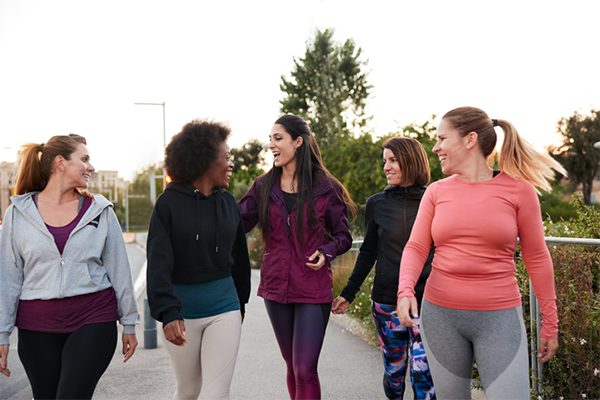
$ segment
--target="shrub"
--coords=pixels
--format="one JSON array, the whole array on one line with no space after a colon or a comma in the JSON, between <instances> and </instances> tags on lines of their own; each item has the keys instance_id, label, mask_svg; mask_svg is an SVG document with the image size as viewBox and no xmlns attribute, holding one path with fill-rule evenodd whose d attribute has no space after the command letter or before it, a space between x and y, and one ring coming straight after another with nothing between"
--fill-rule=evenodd
<instances>
[{"instance_id":1,"label":"shrub","mask_svg":"<svg viewBox=\"0 0 600 400\"><path fill-rule=\"evenodd\" d=\"M367 342L373 345L379 346L379 340L373 318L371 308L371 294L374 278L375 268L373 268L363 283L360 290L356 295L355 299L348 308L346 314L360 321L367 332ZM333 292L335 298L339 295L346 284L350 276L354 266L358 252L352 250L337 258L332 264L333 274Z\"/></svg>"},{"instance_id":2,"label":"shrub","mask_svg":"<svg viewBox=\"0 0 600 400\"><path fill-rule=\"evenodd\" d=\"M550 244L549 248L554 264L558 314L559 318L559 348L556 354L545 366L541 380L542 392L536 395L554 399L562 398L566 399L585 398L595 399L600 398L600 254L594 246ZM571 204L576 210L576 217L570 221L562 221L555 223L551 219L545 222L546 236L559 237L600 238L600 215L597 208L585 205L581 196L577 194ZM529 279L520 256L517 261L517 276L523 297L523 308L530 341L529 312ZM533 347L532 354L537 350Z\"/></svg>"},{"instance_id":3,"label":"shrub","mask_svg":"<svg viewBox=\"0 0 600 400\"><path fill-rule=\"evenodd\" d=\"M259 228L257 226L246 234L247 243L250 261L251 269L261 269L262 265L263 255L264 252L262 238Z\"/></svg>"}]
</instances>

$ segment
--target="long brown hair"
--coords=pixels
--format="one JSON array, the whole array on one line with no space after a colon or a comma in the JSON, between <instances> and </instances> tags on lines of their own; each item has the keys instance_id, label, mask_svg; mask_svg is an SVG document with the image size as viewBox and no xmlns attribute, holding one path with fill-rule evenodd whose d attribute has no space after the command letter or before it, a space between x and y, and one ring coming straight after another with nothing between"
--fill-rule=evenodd
<instances>
[{"instance_id":1,"label":"long brown hair","mask_svg":"<svg viewBox=\"0 0 600 400\"><path fill-rule=\"evenodd\" d=\"M302 246L303 229L308 228L311 233L319 234L316 225L318 221L315 210L314 190L322 179L330 181L334 187L340 190L350 211L355 219L357 208L350 195L345 188L323 165L318 145L306 122L299 116L288 114L279 118L274 124L282 125L295 141L300 135L303 139L303 145L296 149L296 166L293 178L297 182L298 188L297 193L306 193L306 196L298 196L298 205L296 209L296 230L300 246ZM264 243L267 244L269 233L269 201L272 189L282 171L282 167L273 166L270 171L265 174L260 183L259 190L259 222ZM306 205L308 227L304 227L303 216L305 203Z\"/></svg>"},{"instance_id":2,"label":"long brown hair","mask_svg":"<svg viewBox=\"0 0 600 400\"><path fill-rule=\"evenodd\" d=\"M494 126L499 126L504 132L504 140L500 151L498 163L500 170L517 179L525 180L546 191L551 191L551 186L548 180L553 180L555 176L554 170L565 176L567 172L559 163L547 154L540 152L519 135L515 127L508 121L502 119L492 120L483 110L473 107L461 107L450 111L443 116L458 133L462 137L472 132L476 132L480 148L486 158L493 152L497 140Z\"/></svg>"},{"instance_id":3,"label":"long brown hair","mask_svg":"<svg viewBox=\"0 0 600 400\"><path fill-rule=\"evenodd\" d=\"M18 161L19 165L16 182L16 194L23 194L34 191L40 191L44 190L51 176L54 172L53 168L55 159L59 155L68 160L79 144L87 144L86 139L82 136L74 134L60 135L51 137L46 143L38 144L30 143L23 145ZM84 195L91 196L87 191L77 188L78 192Z\"/></svg>"}]
</instances>

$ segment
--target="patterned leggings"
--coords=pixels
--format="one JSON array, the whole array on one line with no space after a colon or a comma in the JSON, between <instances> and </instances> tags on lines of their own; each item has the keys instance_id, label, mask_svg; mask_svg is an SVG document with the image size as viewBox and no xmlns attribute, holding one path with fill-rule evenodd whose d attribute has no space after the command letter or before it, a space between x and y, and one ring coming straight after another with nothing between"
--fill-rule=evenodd
<instances>
[{"instance_id":1,"label":"patterned leggings","mask_svg":"<svg viewBox=\"0 0 600 400\"><path fill-rule=\"evenodd\" d=\"M423 399L427 400L436 399L435 391L419 328L408 328L400 324L395 305L389 305L372 302L372 311L380 340L385 370L383 381L385 394L388 399L402 399L404 394L406 370L408 361L410 358L410 369L411 383L416 399Z\"/></svg>"}]
</instances>

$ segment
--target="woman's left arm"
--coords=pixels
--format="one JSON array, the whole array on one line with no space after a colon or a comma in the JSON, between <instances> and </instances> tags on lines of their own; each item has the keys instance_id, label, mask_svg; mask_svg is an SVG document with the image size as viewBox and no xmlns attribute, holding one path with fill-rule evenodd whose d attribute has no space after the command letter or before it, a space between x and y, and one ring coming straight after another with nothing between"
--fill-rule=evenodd
<instances>
[{"instance_id":1,"label":"woman's left arm","mask_svg":"<svg viewBox=\"0 0 600 400\"><path fill-rule=\"evenodd\" d=\"M140 318L135 299L130 267L126 249L120 225L116 216L111 207L106 209L102 212L106 214L106 220L108 225L108 229L105 248L102 254L102 259L103 265L106 270L111 283L116 293L118 312L121 324L124 326L123 334L135 334L135 325L140 324Z\"/></svg>"},{"instance_id":2,"label":"woman's left arm","mask_svg":"<svg viewBox=\"0 0 600 400\"><path fill-rule=\"evenodd\" d=\"M319 247L318 251L322 253L325 257L325 263L329 263L339 255L343 254L351 248L352 244L352 237L349 228L346 203L340 188L334 186L334 191L329 198L326 212L327 226L333 239L327 243Z\"/></svg>"},{"instance_id":3,"label":"woman's left arm","mask_svg":"<svg viewBox=\"0 0 600 400\"><path fill-rule=\"evenodd\" d=\"M245 305L249 299L251 287L250 264L246 239L245 235L243 222L240 216L236 234L235 242L232 250L234 261L232 268L232 274L240 303L240 309L242 316L245 314Z\"/></svg>"},{"instance_id":4,"label":"woman's left arm","mask_svg":"<svg viewBox=\"0 0 600 400\"><path fill-rule=\"evenodd\" d=\"M539 302L542 315L542 329L539 336L549 341L558 337L558 322L553 265L549 251L544 238L544 232L539 201L533 185L526 182L521 182L518 197L517 217L518 233L524 262Z\"/></svg>"}]
</instances>

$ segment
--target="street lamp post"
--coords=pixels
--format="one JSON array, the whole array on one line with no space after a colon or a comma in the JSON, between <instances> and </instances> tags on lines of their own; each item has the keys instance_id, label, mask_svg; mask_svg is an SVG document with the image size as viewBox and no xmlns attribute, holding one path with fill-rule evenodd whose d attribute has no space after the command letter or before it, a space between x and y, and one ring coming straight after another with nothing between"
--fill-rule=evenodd
<instances>
[{"instance_id":1,"label":"street lamp post","mask_svg":"<svg viewBox=\"0 0 600 400\"><path fill-rule=\"evenodd\" d=\"M165 118L165 102L161 102L163 103L134 103L134 105L149 105L162 106L163 108L163 148L166 148L166 137Z\"/></svg>"},{"instance_id":2,"label":"street lamp post","mask_svg":"<svg viewBox=\"0 0 600 400\"><path fill-rule=\"evenodd\" d=\"M157 337L156 322L151 316L147 297L144 301L144 345L146 349L153 349L157 347ZM165 116L165 102L160 103L133 103L136 105L159 105L163 107L163 152L166 147L166 139ZM150 178L151 192L151 198L153 205L156 197L155 185L155 181L156 177L153 169L152 169ZM126 226L128 232L129 224L128 195L126 195L127 201L127 208L126 212L127 218ZM164 168L163 173L161 177L164 176Z\"/></svg>"}]
</instances>

